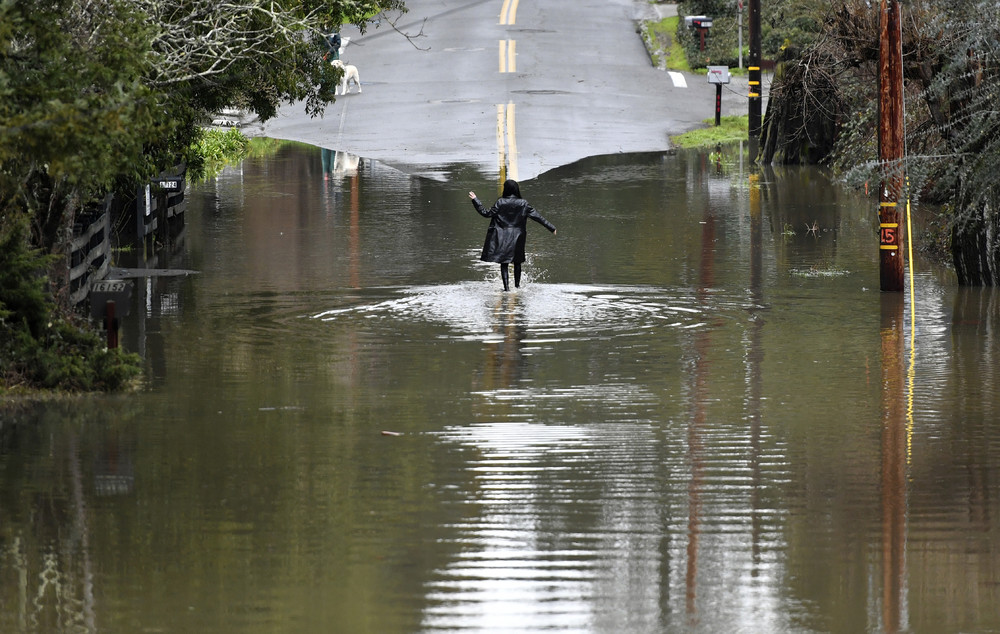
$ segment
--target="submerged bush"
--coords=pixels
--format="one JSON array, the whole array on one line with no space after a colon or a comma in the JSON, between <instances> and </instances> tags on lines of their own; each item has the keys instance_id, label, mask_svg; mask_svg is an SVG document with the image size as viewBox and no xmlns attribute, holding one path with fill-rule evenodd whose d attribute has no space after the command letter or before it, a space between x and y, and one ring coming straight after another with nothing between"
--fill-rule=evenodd
<instances>
[{"instance_id":1,"label":"submerged bush","mask_svg":"<svg viewBox=\"0 0 1000 634\"><path fill-rule=\"evenodd\" d=\"M99 334L69 315L60 315L48 292L45 272L52 263L52 258L28 247L27 222L24 218L2 217L0 221L0 391L11 389L56 389L69 391L120 390L141 373L141 360L137 355L106 349Z\"/></svg>"}]
</instances>

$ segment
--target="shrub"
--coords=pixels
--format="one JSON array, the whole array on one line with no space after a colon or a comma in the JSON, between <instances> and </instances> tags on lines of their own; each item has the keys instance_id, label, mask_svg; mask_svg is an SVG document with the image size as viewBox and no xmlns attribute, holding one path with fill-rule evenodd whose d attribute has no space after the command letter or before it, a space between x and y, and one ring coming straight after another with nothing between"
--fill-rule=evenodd
<instances>
[{"instance_id":1,"label":"shrub","mask_svg":"<svg viewBox=\"0 0 1000 634\"><path fill-rule=\"evenodd\" d=\"M141 359L136 355L106 349L99 335L84 324L77 323L70 315L59 315L55 304L46 291L47 283L44 272L54 259L28 247L27 222L23 217L2 216L0 220L0 384L0 388L55 389L70 391L120 390L141 373Z\"/></svg>"}]
</instances>

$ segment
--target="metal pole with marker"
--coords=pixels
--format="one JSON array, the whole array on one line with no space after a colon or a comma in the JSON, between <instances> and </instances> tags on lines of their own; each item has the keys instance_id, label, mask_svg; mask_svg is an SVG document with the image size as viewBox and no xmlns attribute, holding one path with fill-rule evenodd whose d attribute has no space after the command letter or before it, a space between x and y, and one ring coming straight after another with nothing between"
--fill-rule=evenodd
<instances>
[{"instance_id":1,"label":"metal pole with marker","mask_svg":"<svg viewBox=\"0 0 1000 634\"><path fill-rule=\"evenodd\" d=\"M729 66L709 66L707 75L709 83L716 86L715 124L718 127L721 122L721 109L722 87L730 82Z\"/></svg>"}]
</instances>

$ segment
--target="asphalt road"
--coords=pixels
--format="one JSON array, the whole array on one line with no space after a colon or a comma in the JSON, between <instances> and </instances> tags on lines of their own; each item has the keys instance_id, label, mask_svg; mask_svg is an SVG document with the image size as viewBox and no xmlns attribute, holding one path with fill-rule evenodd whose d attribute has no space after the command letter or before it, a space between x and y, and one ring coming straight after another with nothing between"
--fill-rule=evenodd
<instances>
[{"instance_id":1,"label":"asphalt road","mask_svg":"<svg viewBox=\"0 0 1000 634\"><path fill-rule=\"evenodd\" d=\"M457 164L469 164L492 176L505 166L507 176L522 180L589 156L670 149L670 137L701 126L715 111L715 88L701 75L672 74L654 68L637 29L638 20L652 16L653 9L646 0L409 0L410 11L397 20L394 28L385 22L362 35L352 26L341 34L351 39L341 58L359 69L363 92L338 97L321 118L308 118L300 104L283 107L276 118L247 132L303 142L378 160L411 174L438 177ZM733 85L724 90L723 114L746 112L746 90Z\"/></svg>"}]
</instances>

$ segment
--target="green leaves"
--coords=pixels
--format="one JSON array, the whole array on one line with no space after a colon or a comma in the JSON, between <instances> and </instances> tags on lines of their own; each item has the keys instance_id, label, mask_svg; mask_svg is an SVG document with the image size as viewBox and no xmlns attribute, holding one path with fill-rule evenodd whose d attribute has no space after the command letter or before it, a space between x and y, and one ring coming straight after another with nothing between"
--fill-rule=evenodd
<instances>
[{"instance_id":1,"label":"green leaves","mask_svg":"<svg viewBox=\"0 0 1000 634\"><path fill-rule=\"evenodd\" d=\"M311 114L319 114L334 98L334 71L321 60L319 37L347 21L359 24L384 10L404 10L402 0L157 0L0 0L0 326L0 379L12 373L45 384L60 384L85 389L121 383L135 364L125 358L95 355L93 340L74 340L74 326L53 328L55 309L42 274L51 263L44 254L63 254L77 211L116 186L128 191L166 167L195 156L206 155L209 163L227 160L246 152L240 133L202 136L201 128L220 108L235 107L251 111L265 119L275 115L280 103L303 100Z\"/></svg>"}]
</instances>

